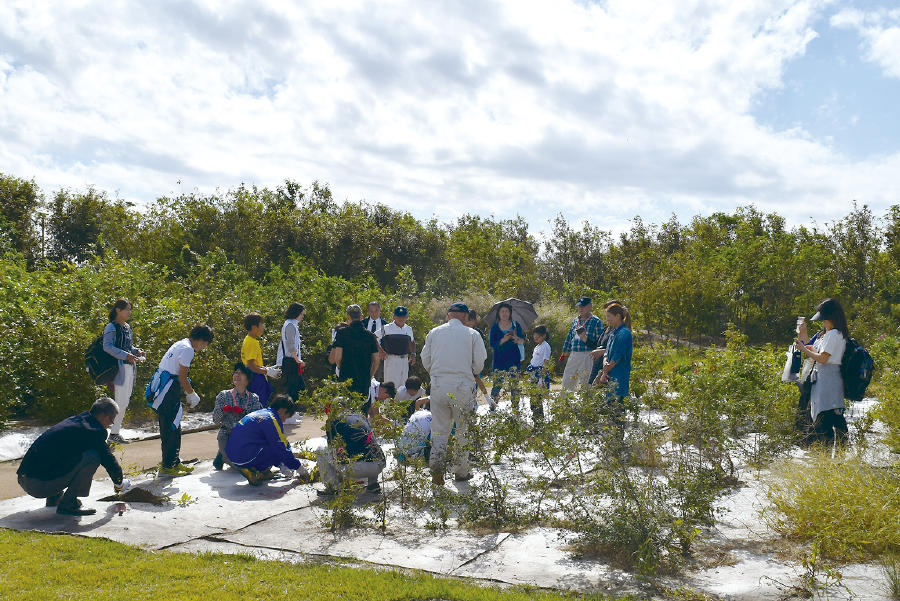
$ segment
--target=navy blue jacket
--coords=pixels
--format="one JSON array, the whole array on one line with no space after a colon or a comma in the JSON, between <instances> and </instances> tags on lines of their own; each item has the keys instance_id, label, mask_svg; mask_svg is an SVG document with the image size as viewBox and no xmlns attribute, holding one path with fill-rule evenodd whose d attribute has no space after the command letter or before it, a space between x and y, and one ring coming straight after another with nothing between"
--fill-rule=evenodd
<instances>
[{"instance_id":1,"label":"navy blue jacket","mask_svg":"<svg viewBox=\"0 0 900 601\"><path fill-rule=\"evenodd\" d=\"M48 429L36 439L26 453L17 471L21 475L44 481L52 480L68 473L79 463L85 451L94 450L100 454L101 462L115 484L121 484L123 477L123 472L117 460L106 443L107 431L93 415L88 411L68 418Z\"/></svg>"}]
</instances>

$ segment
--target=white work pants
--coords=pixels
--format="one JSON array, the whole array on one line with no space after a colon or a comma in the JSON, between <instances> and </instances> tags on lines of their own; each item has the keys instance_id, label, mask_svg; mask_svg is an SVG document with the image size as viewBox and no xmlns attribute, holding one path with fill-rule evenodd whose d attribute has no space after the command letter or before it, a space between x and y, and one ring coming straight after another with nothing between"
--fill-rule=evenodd
<instances>
[{"instance_id":1,"label":"white work pants","mask_svg":"<svg viewBox=\"0 0 900 601\"><path fill-rule=\"evenodd\" d=\"M471 380L461 379L455 380L432 380L430 404L432 414L431 431L432 448L430 458L430 468L432 472L443 475L446 468L449 438L451 431L455 427L455 442L452 452L452 470L457 477L469 474L469 452L467 448L467 436L468 420L473 418L473 408L474 392Z\"/></svg>"}]
</instances>

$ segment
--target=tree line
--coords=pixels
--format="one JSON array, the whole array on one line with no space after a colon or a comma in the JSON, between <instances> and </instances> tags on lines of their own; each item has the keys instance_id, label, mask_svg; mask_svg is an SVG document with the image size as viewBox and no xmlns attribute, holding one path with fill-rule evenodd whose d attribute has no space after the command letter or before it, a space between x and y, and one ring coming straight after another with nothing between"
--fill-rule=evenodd
<instances>
[{"instance_id":1,"label":"tree line","mask_svg":"<svg viewBox=\"0 0 900 601\"><path fill-rule=\"evenodd\" d=\"M692 218L687 224L673 218L655 225L635 216L628 230L616 236L594 223L573 224L560 214L545 229L520 217L505 219L468 214L448 223L434 218L424 221L382 204L335 200L328 186L317 181L305 186L289 179L274 189L243 185L224 192L159 197L142 209L94 188L44 193L35 182L0 173L0 252L22 261L30 272L116 259L163 267L171 280L188 276L211 252L262 284L274 266L289 271L298 256L326 276L361 282L408 297L455 297L474 290L498 299L513 296L538 302L569 302L584 294L625 300L638 327L677 338L719 340L730 322L756 343L790 339L796 315L807 314L820 299L833 295L842 299L861 335L896 328L900 316L900 204L879 215L853 202L845 216L831 223L787 226L783 217L749 207ZM542 241L528 228L547 230Z\"/></svg>"}]
</instances>

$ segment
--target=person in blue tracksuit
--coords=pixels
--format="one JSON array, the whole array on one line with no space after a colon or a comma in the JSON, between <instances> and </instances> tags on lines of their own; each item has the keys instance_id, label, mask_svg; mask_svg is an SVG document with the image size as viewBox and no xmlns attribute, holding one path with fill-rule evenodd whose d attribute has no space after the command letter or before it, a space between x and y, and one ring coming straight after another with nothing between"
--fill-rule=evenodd
<instances>
[{"instance_id":1,"label":"person in blue tracksuit","mask_svg":"<svg viewBox=\"0 0 900 601\"><path fill-rule=\"evenodd\" d=\"M285 477L291 477L296 469L303 478L309 476L299 461L293 454L284 432L283 423L296 412L296 405L287 395L277 395L268 407L249 413L237 423L232 430L226 446L226 455L234 466L238 468L251 484L255 486L272 477L271 468L278 466Z\"/></svg>"}]
</instances>

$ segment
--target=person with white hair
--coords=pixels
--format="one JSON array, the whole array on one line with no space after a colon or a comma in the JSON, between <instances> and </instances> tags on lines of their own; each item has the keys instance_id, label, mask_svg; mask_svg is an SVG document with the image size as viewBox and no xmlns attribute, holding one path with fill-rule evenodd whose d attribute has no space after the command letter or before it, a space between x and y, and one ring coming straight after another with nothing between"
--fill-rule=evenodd
<instances>
[{"instance_id":1,"label":"person with white hair","mask_svg":"<svg viewBox=\"0 0 900 601\"><path fill-rule=\"evenodd\" d=\"M108 431L119 413L119 406L109 397L103 397L94 402L90 410L68 418L45 431L32 444L26 453L17 471L19 484L26 493L33 497L46 499L46 507L55 507L58 514L84 516L96 513L95 509L84 508L79 498L89 496L93 477L100 465L104 466L113 481L116 492L124 492L130 484L123 477L123 470L107 444Z\"/></svg>"}]
</instances>

